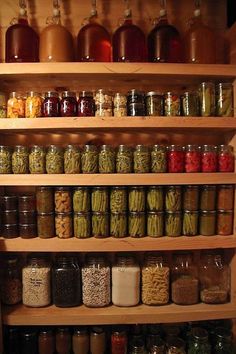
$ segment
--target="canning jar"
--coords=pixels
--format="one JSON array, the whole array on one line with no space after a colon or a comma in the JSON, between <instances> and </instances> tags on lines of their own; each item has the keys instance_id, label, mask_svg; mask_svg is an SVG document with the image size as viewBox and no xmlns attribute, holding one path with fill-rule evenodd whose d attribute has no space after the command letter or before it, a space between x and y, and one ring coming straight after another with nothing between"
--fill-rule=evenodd
<instances>
[{"instance_id":1,"label":"canning jar","mask_svg":"<svg viewBox=\"0 0 236 354\"><path fill-rule=\"evenodd\" d=\"M95 116L95 102L93 98L93 93L89 91L82 91L79 93L78 106L78 117L90 117Z\"/></svg>"},{"instance_id":2,"label":"canning jar","mask_svg":"<svg viewBox=\"0 0 236 354\"><path fill-rule=\"evenodd\" d=\"M97 238L104 238L109 236L109 213L105 212L93 212L92 215L92 236L94 236Z\"/></svg>"},{"instance_id":3,"label":"canning jar","mask_svg":"<svg viewBox=\"0 0 236 354\"><path fill-rule=\"evenodd\" d=\"M102 307L110 305L111 290L110 271L110 267L107 262L105 256L89 255L86 258L86 263L82 267L82 297L84 305L90 307Z\"/></svg>"},{"instance_id":4,"label":"canning jar","mask_svg":"<svg viewBox=\"0 0 236 354\"><path fill-rule=\"evenodd\" d=\"M234 219L233 211L231 210L218 210L217 215L217 229L216 233L219 235L228 236L226 235L231 235L233 232L233 217Z\"/></svg>"},{"instance_id":5,"label":"canning jar","mask_svg":"<svg viewBox=\"0 0 236 354\"><path fill-rule=\"evenodd\" d=\"M234 205L234 186L232 185L219 185L217 191L217 210L232 210Z\"/></svg>"},{"instance_id":6,"label":"canning jar","mask_svg":"<svg viewBox=\"0 0 236 354\"><path fill-rule=\"evenodd\" d=\"M158 92L151 91L147 93L145 98L146 114L148 116L154 116L158 117L159 116L163 116L164 112L164 102L163 97L162 95L157 93Z\"/></svg>"},{"instance_id":7,"label":"canning jar","mask_svg":"<svg viewBox=\"0 0 236 354\"><path fill-rule=\"evenodd\" d=\"M3 224L5 225L1 225L1 235L2 237L7 239L14 238L18 237L19 236L18 233L18 224Z\"/></svg>"},{"instance_id":8,"label":"canning jar","mask_svg":"<svg viewBox=\"0 0 236 354\"><path fill-rule=\"evenodd\" d=\"M102 327L92 327L92 329L90 333L90 353L93 354L105 354L106 350L106 334Z\"/></svg>"},{"instance_id":9,"label":"canning jar","mask_svg":"<svg viewBox=\"0 0 236 354\"><path fill-rule=\"evenodd\" d=\"M21 353L24 354L37 354L38 352L38 338L37 331L38 330L30 328L24 328L21 332L21 338L20 343Z\"/></svg>"},{"instance_id":10,"label":"canning jar","mask_svg":"<svg viewBox=\"0 0 236 354\"><path fill-rule=\"evenodd\" d=\"M55 336L53 331L54 330L45 328L40 330L38 336L38 354L54 354L55 352Z\"/></svg>"},{"instance_id":11,"label":"canning jar","mask_svg":"<svg viewBox=\"0 0 236 354\"><path fill-rule=\"evenodd\" d=\"M4 210L17 210L18 200L17 196L13 195L6 195L4 196L0 196L0 201L1 209Z\"/></svg>"},{"instance_id":12,"label":"canning jar","mask_svg":"<svg viewBox=\"0 0 236 354\"><path fill-rule=\"evenodd\" d=\"M28 118L37 118L42 116L42 109L41 111L42 105L42 100L41 95L37 92L35 92L31 91L27 93L27 96L25 104L25 117Z\"/></svg>"},{"instance_id":13,"label":"canning jar","mask_svg":"<svg viewBox=\"0 0 236 354\"><path fill-rule=\"evenodd\" d=\"M203 145L202 150L202 155L201 168L202 172L217 172L218 166L217 146L211 145Z\"/></svg>"},{"instance_id":14,"label":"canning jar","mask_svg":"<svg viewBox=\"0 0 236 354\"><path fill-rule=\"evenodd\" d=\"M166 187L165 200L165 210L168 211L174 212L176 211L180 211L182 207L182 190L181 186L168 186Z\"/></svg>"},{"instance_id":15,"label":"canning jar","mask_svg":"<svg viewBox=\"0 0 236 354\"><path fill-rule=\"evenodd\" d=\"M56 213L55 216L55 228L56 236L64 239L69 238L73 236L73 230L72 217L72 213Z\"/></svg>"},{"instance_id":16,"label":"canning jar","mask_svg":"<svg viewBox=\"0 0 236 354\"><path fill-rule=\"evenodd\" d=\"M197 269L193 262L192 255L189 253L185 253L181 254L174 254L174 261L171 273L171 285L172 301L179 305L191 305L195 304L199 302L199 281L197 277Z\"/></svg>"},{"instance_id":17,"label":"canning jar","mask_svg":"<svg viewBox=\"0 0 236 354\"><path fill-rule=\"evenodd\" d=\"M216 195L217 197L216 190L216 186L214 185L204 185L201 187L200 200L200 209L203 210L210 211L214 211L216 206Z\"/></svg>"},{"instance_id":18,"label":"canning jar","mask_svg":"<svg viewBox=\"0 0 236 354\"><path fill-rule=\"evenodd\" d=\"M129 215L129 225L128 223L129 236L137 238L142 237L144 237L146 233L146 216L144 212L130 212Z\"/></svg>"},{"instance_id":19,"label":"canning jar","mask_svg":"<svg viewBox=\"0 0 236 354\"><path fill-rule=\"evenodd\" d=\"M90 211L90 191L88 187L75 187L73 193L73 208L74 212L78 212L82 213L85 212L85 213Z\"/></svg>"},{"instance_id":20,"label":"canning jar","mask_svg":"<svg viewBox=\"0 0 236 354\"><path fill-rule=\"evenodd\" d=\"M98 171L98 150L96 146L94 145L85 145L82 152L81 159L81 163L82 173L97 173Z\"/></svg>"},{"instance_id":21,"label":"canning jar","mask_svg":"<svg viewBox=\"0 0 236 354\"><path fill-rule=\"evenodd\" d=\"M188 352L192 354L204 353L205 354L210 354L212 353L211 348L211 346L208 340L208 333L206 329L198 327L195 327L194 329L193 327L190 333L191 339L189 342Z\"/></svg>"},{"instance_id":22,"label":"canning jar","mask_svg":"<svg viewBox=\"0 0 236 354\"><path fill-rule=\"evenodd\" d=\"M110 215L110 235L114 237L123 237L127 236L127 225L128 223L127 216L126 212L111 212Z\"/></svg>"},{"instance_id":23,"label":"canning jar","mask_svg":"<svg viewBox=\"0 0 236 354\"><path fill-rule=\"evenodd\" d=\"M202 254L199 271L200 279L200 293L201 301L205 303L212 304L220 304L225 303L229 301L230 293L230 267L224 263L224 261L221 255L216 253L211 253L207 252L209 253Z\"/></svg>"},{"instance_id":24,"label":"canning jar","mask_svg":"<svg viewBox=\"0 0 236 354\"><path fill-rule=\"evenodd\" d=\"M52 297L54 305L58 307L71 307L78 306L81 302L81 286L80 269L74 257L70 256L58 256L55 261L55 263L52 269Z\"/></svg>"},{"instance_id":25,"label":"canning jar","mask_svg":"<svg viewBox=\"0 0 236 354\"><path fill-rule=\"evenodd\" d=\"M145 344L143 338L139 338L141 339L133 340L135 341L131 342L130 349L129 353L132 354L147 354L145 347Z\"/></svg>"},{"instance_id":26,"label":"canning jar","mask_svg":"<svg viewBox=\"0 0 236 354\"><path fill-rule=\"evenodd\" d=\"M181 106L182 114L183 116L194 117L199 116L200 112L199 101L199 95L195 92L184 92L184 93L181 97Z\"/></svg>"},{"instance_id":27,"label":"canning jar","mask_svg":"<svg viewBox=\"0 0 236 354\"><path fill-rule=\"evenodd\" d=\"M167 172L167 156L166 147L161 145L155 145L152 147L151 154L151 172L154 173L162 173Z\"/></svg>"},{"instance_id":28,"label":"canning jar","mask_svg":"<svg viewBox=\"0 0 236 354\"><path fill-rule=\"evenodd\" d=\"M29 155L29 170L31 174L42 174L46 173L46 155L45 148L41 146L35 145L31 147Z\"/></svg>"},{"instance_id":29,"label":"canning jar","mask_svg":"<svg viewBox=\"0 0 236 354\"><path fill-rule=\"evenodd\" d=\"M60 116L63 117L76 117L77 115L77 103L76 94L75 92L67 91L63 91L61 95L60 110Z\"/></svg>"},{"instance_id":30,"label":"canning jar","mask_svg":"<svg viewBox=\"0 0 236 354\"><path fill-rule=\"evenodd\" d=\"M72 211L72 203L71 192L69 187L57 187L56 186L54 195L55 211L57 213L67 213Z\"/></svg>"},{"instance_id":31,"label":"canning jar","mask_svg":"<svg viewBox=\"0 0 236 354\"><path fill-rule=\"evenodd\" d=\"M141 289L142 299L142 303L149 305L164 305L168 303L169 299L170 273L170 269L163 257L160 255L151 254L147 254L144 263L142 267L142 285Z\"/></svg>"},{"instance_id":32,"label":"canning jar","mask_svg":"<svg viewBox=\"0 0 236 354\"><path fill-rule=\"evenodd\" d=\"M167 92L164 96L164 106L165 116L180 116L180 96L172 92Z\"/></svg>"},{"instance_id":33,"label":"canning jar","mask_svg":"<svg viewBox=\"0 0 236 354\"><path fill-rule=\"evenodd\" d=\"M159 337L156 341L155 339L155 344L152 344L149 349L149 353L152 354L164 354L166 353L165 348L165 342Z\"/></svg>"},{"instance_id":34,"label":"canning jar","mask_svg":"<svg viewBox=\"0 0 236 354\"><path fill-rule=\"evenodd\" d=\"M3 210L1 213L1 223L4 224L17 224L18 222L18 210Z\"/></svg>"},{"instance_id":35,"label":"canning jar","mask_svg":"<svg viewBox=\"0 0 236 354\"><path fill-rule=\"evenodd\" d=\"M27 264L23 267L22 272L22 278L23 288L22 292L23 304L30 307L43 307L49 305L51 301L51 270L50 266L46 257L41 255L30 255L27 259Z\"/></svg>"},{"instance_id":36,"label":"canning jar","mask_svg":"<svg viewBox=\"0 0 236 354\"><path fill-rule=\"evenodd\" d=\"M133 256L123 254L125 255L118 255L115 263L112 267L112 303L117 306L124 306L126 307L135 306L139 303L140 299L140 267Z\"/></svg>"},{"instance_id":37,"label":"canning jar","mask_svg":"<svg viewBox=\"0 0 236 354\"><path fill-rule=\"evenodd\" d=\"M70 329L66 327L60 327L56 329L56 353L59 354L66 354L70 353L72 345L72 339L70 331Z\"/></svg>"},{"instance_id":38,"label":"canning jar","mask_svg":"<svg viewBox=\"0 0 236 354\"><path fill-rule=\"evenodd\" d=\"M81 163L80 159L81 159L79 147L74 145L67 145L64 152L64 173L67 174L76 174L81 172Z\"/></svg>"},{"instance_id":39,"label":"canning jar","mask_svg":"<svg viewBox=\"0 0 236 354\"><path fill-rule=\"evenodd\" d=\"M167 340L166 346L167 348L167 354L184 354L186 353L185 348L185 344L183 340L181 338L177 337L169 337Z\"/></svg>"},{"instance_id":40,"label":"canning jar","mask_svg":"<svg viewBox=\"0 0 236 354\"><path fill-rule=\"evenodd\" d=\"M168 236L173 237L177 237L181 235L182 227L182 212L180 211L167 211L165 215L165 235Z\"/></svg>"},{"instance_id":41,"label":"canning jar","mask_svg":"<svg viewBox=\"0 0 236 354\"><path fill-rule=\"evenodd\" d=\"M9 98L7 102L7 118L24 118L25 116L25 99L21 93L15 92L11 92Z\"/></svg>"},{"instance_id":42,"label":"canning jar","mask_svg":"<svg viewBox=\"0 0 236 354\"><path fill-rule=\"evenodd\" d=\"M233 337L231 331L228 329L223 327L219 327L214 330L215 340L214 348L213 349L215 354L223 354L221 353L228 354L232 354L234 350Z\"/></svg>"},{"instance_id":43,"label":"canning jar","mask_svg":"<svg viewBox=\"0 0 236 354\"><path fill-rule=\"evenodd\" d=\"M33 195L19 195L18 198L18 208L19 212L24 211L32 211L36 210L36 203L35 196Z\"/></svg>"},{"instance_id":44,"label":"canning jar","mask_svg":"<svg viewBox=\"0 0 236 354\"><path fill-rule=\"evenodd\" d=\"M145 95L143 91L135 90L137 89L133 89L129 91L127 95L127 115L130 116L145 116Z\"/></svg>"},{"instance_id":45,"label":"canning jar","mask_svg":"<svg viewBox=\"0 0 236 354\"><path fill-rule=\"evenodd\" d=\"M15 327L7 326L6 327L4 331L4 340L3 338L4 352L6 354L21 354L20 347L20 332L19 327Z\"/></svg>"},{"instance_id":46,"label":"canning jar","mask_svg":"<svg viewBox=\"0 0 236 354\"><path fill-rule=\"evenodd\" d=\"M197 145L187 145L185 148L185 172L190 173L197 172L201 172L201 147Z\"/></svg>"},{"instance_id":47,"label":"canning jar","mask_svg":"<svg viewBox=\"0 0 236 354\"><path fill-rule=\"evenodd\" d=\"M220 145L218 148L218 171L221 172L234 172L235 162L234 150L233 146L229 145Z\"/></svg>"},{"instance_id":48,"label":"canning jar","mask_svg":"<svg viewBox=\"0 0 236 354\"><path fill-rule=\"evenodd\" d=\"M116 156L116 172L119 173L132 173L133 169L133 154L131 148L128 147L124 145L120 145L119 144L118 149Z\"/></svg>"},{"instance_id":49,"label":"canning jar","mask_svg":"<svg viewBox=\"0 0 236 354\"><path fill-rule=\"evenodd\" d=\"M129 187L128 193L129 193L128 199L129 209L130 212L141 212L145 211L146 199L145 187L139 186L131 186L133 187Z\"/></svg>"},{"instance_id":50,"label":"canning jar","mask_svg":"<svg viewBox=\"0 0 236 354\"><path fill-rule=\"evenodd\" d=\"M222 117L232 117L233 115L233 88L232 83L218 83L216 86L216 115Z\"/></svg>"},{"instance_id":51,"label":"canning jar","mask_svg":"<svg viewBox=\"0 0 236 354\"><path fill-rule=\"evenodd\" d=\"M158 212L148 212L147 215L147 236L156 237L158 237L163 236L164 232L164 212L160 211Z\"/></svg>"},{"instance_id":52,"label":"canning jar","mask_svg":"<svg viewBox=\"0 0 236 354\"><path fill-rule=\"evenodd\" d=\"M35 210L31 210L33 211L19 211L19 224L35 224L36 222L36 215ZM17 223L17 215L16 218L15 218L13 223Z\"/></svg>"},{"instance_id":53,"label":"canning jar","mask_svg":"<svg viewBox=\"0 0 236 354\"><path fill-rule=\"evenodd\" d=\"M22 298L22 291L21 270L21 266L19 257L15 255L10 255L3 259L3 265L1 271L1 299L3 304L9 305L13 305L18 303L21 302Z\"/></svg>"},{"instance_id":54,"label":"canning jar","mask_svg":"<svg viewBox=\"0 0 236 354\"><path fill-rule=\"evenodd\" d=\"M0 93L0 118L6 118L7 116L7 102L5 93L1 92Z\"/></svg>"},{"instance_id":55,"label":"canning jar","mask_svg":"<svg viewBox=\"0 0 236 354\"><path fill-rule=\"evenodd\" d=\"M54 192L52 187L47 187L41 186L43 187L37 187L36 192L36 208L38 213L50 213L54 212Z\"/></svg>"},{"instance_id":56,"label":"canning jar","mask_svg":"<svg viewBox=\"0 0 236 354\"><path fill-rule=\"evenodd\" d=\"M147 189L147 194L146 192L147 200L147 210L150 211L162 211L164 207L164 191L162 186L149 186Z\"/></svg>"},{"instance_id":57,"label":"canning jar","mask_svg":"<svg viewBox=\"0 0 236 354\"><path fill-rule=\"evenodd\" d=\"M88 354L89 352L89 340L90 342L89 334L87 328L81 327L83 328L75 328L73 333L72 342L72 349L74 354Z\"/></svg>"},{"instance_id":58,"label":"canning jar","mask_svg":"<svg viewBox=\"0 0 236 354\"><path fill-rule=\"evenodd\" d=\"M81 238L87 238L91 236L91 215L90 213L80 212L74 212L73 220L74 232L74 237Z\"/></svg>"},{"instance_id":59,"label":"canning jar","mask_svg":"<svg viewBox=\"0 0 236 354\"><path fill-rule=\"evenodd\" d=\"M63 148L60 147L55 145L50 145L47 150L46 157L46 172L49 174L62 174L64 171L64 155Z\"/></svg>"},{"instance_id":60,"label":"canning jar","mask_svg":"<svg viewBox=\"0 0 236 354\"><path fill-rule=\"evenodd\" d=\"M127 188L122 186L114 186L116 187L111 187L110 192L110 211L113 213L119 212L123 212L127 211Z\"/></svg>"},{"instance_id":61,"label":"canning jar","mask_svg":"<svg viewBox=\"0 0 236 354\"><path fill-rule=\"evenodd\" d=\"M91 206L92 212L107 212L109 208L109 191L107 187L93 187L91 191Z\"/></svg>"},{"instance_id":62,"label":"canning jar","mask_svg":"<svg viewBox=\"0 0 236 354\"><path fill-rule=\"evenodd\" d=\"M111 91L107 91L102 89L100 89L96 92L95 97L95 116L102 117L108 117L113 115L113 95Z\"/></svg>"},{"instance_id":63,"label":"canning jar","mask_svg":"<svg viewBox=\"0 0 236 354\"><path fill-rule=\"evenodd\" d=\"M102 145L100 148L99 156L98 161L99 159L99 173L114 173L115 171L115 154L114 150L111 146L107 145Z\"/></svg>"},{"instance_id":64,"label":"canning jar","mask_svg":"<svg viewBox=\"0 0 236 354\"><path fill-rule=\"evenodd\" d=\"M216 231L216 211L203 211L203 209L200 213L199 228L200 234L206 236L210 236L215 235Z\"/></svg>"},{"instance_id":65,"label":"canning jar","mask_svg":"<svg viewBox=\"0 0 236 354\"><path fill-rule=\"evenodd\" d=\"M127 100L126 95L119 93L115 93L114 98L114 116L116 117L120 117L127 116Z\"/></svg>"},{"instance_id":66,"label":"canning jar","mask_svg":"<svg viewBox=\"0 0 236 354\"><path fill-rule=\"evenodd\" d=\"M185 156L184 151L182 146L178 145L171 145L167 147L167 156L168 172L171 173L182 173L184 172L185 162Z\"/></svg>"},{"instance_id":67,"label":"canning jar","mask_svg":"<svg viewBox=\"0 0 236 354\"><path fill-rule=\"evenodd\" d=\"M143 145L136 145L134 152L133 159L134 157L134 173L149 173L150 171L150 154L149 149L147 146Z\"/></svg>"},{"instance_id":68,"label":"canning jar","mask_svg":"<svg viewBox=\"0 0 236 354\"><path fill-rule=\"evenodd\" d=\"M12 154L11 149L10 147L1 145L0 148L0 174L11 174L12 172Z\"/></svg>"},{"instance_id":69,"label":"canning jar","mask_svg":"<svg viewBox=\"0 0 236 354\"><path fill-rule=\"evenodd\" d=\"M54 213L38 213L37 218L37 231L38 237L45 239L47 238L51 238L55 236L55 222Z\"/></svg>"},{"instance_id":70,"label":"canning jar","mask_svg":"<svg viewBox=\"0 0 236 354\"><path fill-rule=\"evenodd\" d=\"M125 354L127 353L128 345L128 339L126 331L125 331L121 329L120 330L114 331L112 332L111 337L111 353L114 354Z\"/></svg>"},{"instance_id":71,"label":"canning jar","mask_svg":"<svg viewBox=\"0 0 236 354\"><path fill-rule=\"evenodd\" d=\"M200 110L201 116L205 117L214 116L215 114L215 87L214 83L210 82L202 82L199 87L199 92Z\"/></svg>"},{"instance_id":72,"label":"canning jar","mask_svg":"<svg viewBox=\"0 0 236 354\"><path fill-rule=\"evenodd\" d=\"M183 215L183 235L186 236L196 236L198 233L198 223L199 213L198 211L194 211L184 210Z\"/></svg>"},{"instance_id":73,"label":"canning jar","mask_svg":"<svg viewBox=\"0 0 236 354\"><path fill-rule=\"evenodd\" d=\"M29 224L19 224L19 235L20 237L25 239L29 239L37 237L37 228L36 224L32 224L33 223Z\"/></svg>"},{"instance_id":74,"label":"canning jar","mask_svg":"<svg viewBox=\"0 0 236 354\"><path fill-rule=\"evenodd\" d=\"M16 145L14 148L14 150L12 156L12 172L15 174L25 174L29 173L29 156L28 149L26 146L20 145Z\"/></svg>"},{"instance_id":75,"label":"canning jar","mask_svg":"<svg viewBox=\"0 0 236 354\"><path fill-rule=\"evenodd\" d=\"M60 102L59 95L57 92L49 91L44 93L44 100L42 106L42 112L44 117L59 117L60 115Z\"/></svg>"},{"instance_id":76,"label":"canning jar","mask_svg":"<svg viewBox=\"0 0 236 354\"><path fill-rule=\"evenodd\" d=\"M187 186L184 186L183 191L183 209L186 210L193 211L197 211L199 208L199 186L197 185L191 185Z\"/></svg>"}]
</instances>

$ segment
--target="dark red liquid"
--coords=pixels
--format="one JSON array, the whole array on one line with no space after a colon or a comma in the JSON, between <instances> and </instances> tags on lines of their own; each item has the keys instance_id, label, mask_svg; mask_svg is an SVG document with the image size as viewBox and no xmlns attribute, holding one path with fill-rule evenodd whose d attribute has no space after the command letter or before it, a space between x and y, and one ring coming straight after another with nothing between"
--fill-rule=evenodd
<instances>
[{"instance_id":1,"label":"dark red liquid","mask_svg":"<svg viewBox=\"0 0 236 354\"><path fill-rule=\"evenodd\" d=\"M93 98L91 97L80 97L78 101L78 116L81 117L91 116L95 116L95 103Z\"/></svg>"},{"instance_id":2,"label":"dark red liquid","mask_svg":"<svg viewBox=\"0 0 236 354\"><path fill-rule=\"evenodd\" d=\"M61 117L70 117L77 116L77 102L75 97L66 97L61 99L60 107Z\"/></svg>"},{"instance_id":3,"label":"dark red liquid","mask_svg":"<svg viewBox=\"0 0 236 354\"><path fill-rule=\"evenodd\" d=\"M60 115L60 101L58 97L46 97L44 101L42 107L43 117L59 117Z\"/></svg>"}]
</instances>

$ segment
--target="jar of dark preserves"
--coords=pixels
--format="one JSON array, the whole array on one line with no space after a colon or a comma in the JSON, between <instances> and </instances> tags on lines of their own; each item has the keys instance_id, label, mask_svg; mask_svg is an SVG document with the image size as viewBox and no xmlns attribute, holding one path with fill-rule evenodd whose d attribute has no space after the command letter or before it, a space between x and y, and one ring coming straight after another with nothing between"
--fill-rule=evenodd
<instances>
[{"instance_id":1,"label":"jar of dark preserves","mask_svg":"<svg viewBox=\"0 0 236 354\"><path fill-rule=\"evenodd\" d=\"M15 238L18 237L18 224L4 224L6 225L2 225L1 230L1 235L2 237L7 239L11 238Z\"/></svg>"},{"instance_id":2,"label":"jar of dark preserves","mask_svg":"<svg viewBox=\"0 0 236 354\"><path fill-rule=\"evenodd\" d=\"M31 329L24 329L21 333L21 354L37 354L38 352L38 341L37 330L35 329L29 328Z\"/></svg>"},{"instance_id":3,"label":"jar of dark preserves","mask_svg":"<svg viewBox=\"0 0 236 354\"><path fill-rule=\"evenodd\" d=\"M5 354L20 354L20 336L19 327L12 327L6 326L6 328L4 332L4 350Z\"/></svg>"},{"instance_id":4,"label":"jar of dark preserves","mask_svg":"<svg viewBox=\"0 0 236 354\"><path fill-rule=\"evenodd\" d=\"M36 222L36 214L34 210L30 211L20 211L19 214L19 224L35 224Z\"/></svg>"},{"instance_id":5,"label":"jar of dark preserves","mask_svg":"<svg viewBox=\"0 0 236 354\"><path fill-rule=\"evenodd\" d=\"M93 98L93 93L89 91L83 91L79 93L78 106L78 116L80 117L95 116L95 102Z\"/></svg>"},{"instance_id":6,"label":"jar of dark preserves","mask_svg":"<svg viewBox=\"0 0 236 354\"><path fill-rule=\"evenodd\" d=\"M4 210L6 211L2 211L1 216L1 220L2 224L17 224L18 222L18 210Z\"/></svg>"},{"instance_id":7,"label":"jar of dark preserves","mask_svg":"<svg viewBox=\"0 0 236 354\"><path fill-rule=\"evenodd\" d=\"M44 101L42 107L42 112L44 117L59 117L60 115L60 102L59 95L57 92L49 91L45 93L45 96Z\"/></svg>"},{"instance_id":8,"label":"jar of dark preserves","mask_svg":"<svg viewBox=\"0 0 236 354\"><path fill-rule=\"evenodd\" d=\"M70 331L70 329L66 327L58 327L56 333L56 350L57 354L69 354L71 350L72 344L72 337Z\"/></svg>"},{"instance_id":9,"label":"jar of dark preserves","mask_svg":"<svg viewBox=\"0 0 236 354\"><path fill-rule=\"evenodd\" d=\"M41 329L38 336L38 354L54 354L55 352L55 336L53 330L49 329Z\"/></svg>"},{"instance_id":10,"label":"jar of dark preserves","mask_svg":"<svg viewBox=\"0 0 236 354\"><path fill-rule=\"evenodd\" d=\"M33 195L23 195L18 197L18 210L21 211L32 211L36 209L36 205L35 196Z\"/></svg>"},{"instance_id":11,"label":"jar of dark preserves","mask_svg":"<svg viewBox=\"0 0 236 354\"><path fill-rule=\"evenodd\" d=\"M19 236L26 239L35 238L37 235L37 228L36 224L20 224L19 227Z\"/></svg>"},{"instance_id":12,"label":"jar of dark preserves","mask_svg":"<svg viewBox=\"0 0 236 354\"><path fill-rule=\"evenodd\" d=\"M1 299L4 304L9 305L13 305L18 303L21 302L22 298L22 290L21 271L20 260L18 256L12 255L3 259L3 266L1 272Z\"/></svg>"},{"instance_id":13,"label":"jar of dark preserves","mask_svg":"<svg viewBox=\"0 0 236 354\"><path fill-rule=\"evenodd\" d=\"M77 105L76 94L75 92L67 91L63 91L61 95L60 109L61 117L73 117L77 116Z\"/></svg>"},{"instance_id":14,"label":"jar of dark preserves","mask_svg":"<svg viewBox=\"0 0 236 354\"><path fill-rule=\"evenodd\" d=\"M18 205L18 200L17 196L11 195L0 196L1 208L3 210L16 210Z\"/></svg>"}]
</instances>

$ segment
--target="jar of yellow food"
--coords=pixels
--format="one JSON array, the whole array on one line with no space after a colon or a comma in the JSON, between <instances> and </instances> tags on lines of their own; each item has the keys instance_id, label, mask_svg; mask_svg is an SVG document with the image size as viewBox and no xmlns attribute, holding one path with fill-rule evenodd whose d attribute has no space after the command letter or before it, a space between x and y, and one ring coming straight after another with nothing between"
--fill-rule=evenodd
<instances>
[{"instance_id":1,"label":"jar of yellow food","mask_svg":"<svg viewBox=\"0 0 236 354\"><path fill-rule=\"evenodd\" d=\"M42 116L41 108L42 104L42 99L41 95L37 92L36 92L31 91L27 93L27 95L25 107L25 114L26 118L37 118Z\"/></svg>"}]
</instances>

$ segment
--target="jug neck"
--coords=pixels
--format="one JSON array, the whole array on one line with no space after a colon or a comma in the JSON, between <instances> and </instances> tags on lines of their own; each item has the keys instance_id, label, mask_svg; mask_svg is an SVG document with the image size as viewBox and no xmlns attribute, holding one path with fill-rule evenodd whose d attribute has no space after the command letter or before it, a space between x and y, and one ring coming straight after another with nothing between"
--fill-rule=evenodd
<instances>
[{"instance_id":1,"label":"jug neck","mask_svg":"<svg viewBox=\"0 0 236 354\"><path fill-rule=\"evenodd\" d=\"M23 24L28 25L28 21L27 12L26 4L25 0L19 0L19 9L18 22L19 24Z\"/></svg>"}]
</instances>

